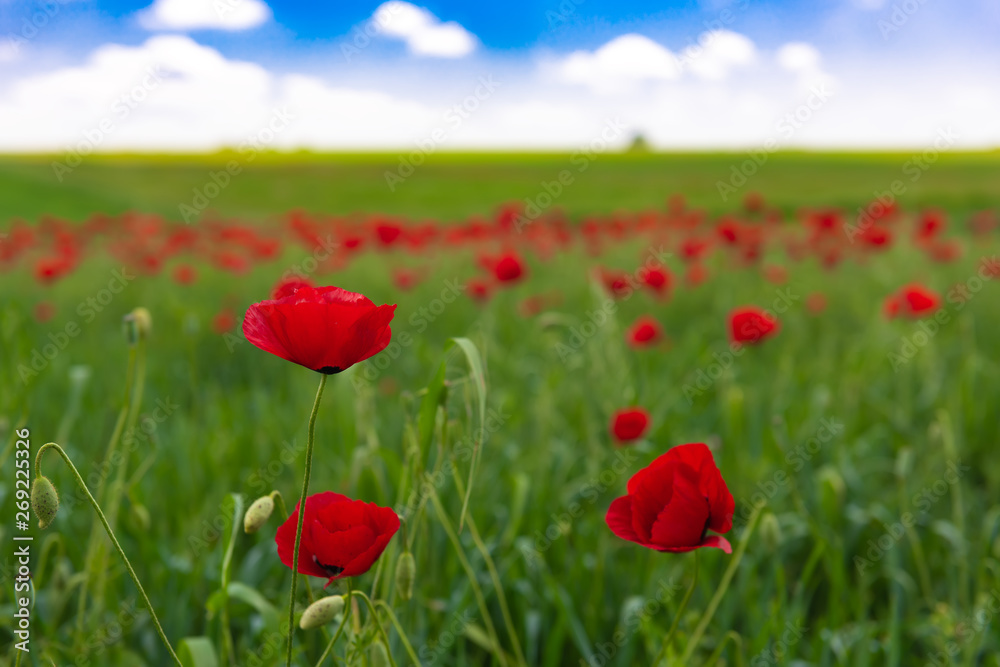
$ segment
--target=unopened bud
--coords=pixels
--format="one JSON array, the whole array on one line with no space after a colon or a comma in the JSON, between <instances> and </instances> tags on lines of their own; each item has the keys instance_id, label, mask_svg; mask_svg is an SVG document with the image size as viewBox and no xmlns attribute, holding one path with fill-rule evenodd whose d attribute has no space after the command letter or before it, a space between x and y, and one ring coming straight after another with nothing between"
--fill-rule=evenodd
<instances>
[{"instance_id":1,"label":"unopened bud","mask_svg":"<svg viewBox=\"0 0 1000 667\"><path fill-rule=\"evenodd\" d=\"M31 501L33 510L39 520L39 528L44 529L50 525L56 516L59 506L59 498L55 487L47 477L38 474L33 482L31 490Z\"/></svg>"},{"instance_id":2,"label":"unopened bud","mask_svg":"<svg viewBox=\"0 0 1000 667\"><path fill-rule=\"evenodd\" d=\"M344 610L345 604L344 598L339 595L324 597L310 605L303 613L300 619L300 628L306 630L318 627L326 624L330 622L339 614Z\"/></svg>"},{"instance_id":3,"label":"unopened bud","mask_svg":"<svg viewBox=\"0 0 1000 667\"><path fill-rule=\"evenodd\" d=\"M254 501L245 513L244 522L245 533L249 534L254 533L262 527L267 521L271 515L274 509L274 499L269 495L261 497Z\"/></svg>"},{"instance_id":4,"label":"unopened bud","mask_svg":"<svg viewBox=\"0 0 1000 667\"><path fill-rule=\"evenodd\" d=\"M152 325L152 320L151 315L147 309L143 307L136 307L131 314L135 321L139 336L143 339L148 338L151 333Z\"/></svg>"},{"instance_id":5,"label":"unopened bud","mask_svg":"<svg viewBox=\"0 0 1000 667\"><path fill-rule=\"evenodd\" d=\"M397 558L396 574L395 572L397 592L402 600L406 601L412 598L415 575L415 560L413 555L410 551L406 551Z\"/></svg>"},{"instance_id":6,"label":"unopened bud","mask_svg":"<svg viewBox=\"0 0 1000 667\"><path fill-rule=\"evenodd\" d=\"M768 512L761 518L760 531L761 539L766 548L772 553L776 552L782 541L782 533L780 524L773 512Z\"/></svg>"},{"instance_id":7,"label":"unopened bud","mask_svg":"<svg viewBox=\"0 0 1000 667\"><path fill-rule=\"evenodd\" d=\"M382 641L378 640L371 645L369 663L371 667L390 667L390 663L388 653L386 648Z\"/></svg>"}]
</instances>

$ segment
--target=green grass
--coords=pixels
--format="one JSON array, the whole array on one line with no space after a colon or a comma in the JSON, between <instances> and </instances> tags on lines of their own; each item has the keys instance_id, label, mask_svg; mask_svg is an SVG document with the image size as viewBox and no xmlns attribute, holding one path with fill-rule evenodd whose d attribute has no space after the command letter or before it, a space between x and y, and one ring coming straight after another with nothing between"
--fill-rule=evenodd
<instances>
[{"instance_id":1,"label":"green grass","mask_svg":"<svg viewBox=\"0 0 1000 667\"><path fill-rule=\"evenodd\" d=\"M496 567L520 644L530 665L577 665L614 647L609 666L647 665L658 651L691 576L692 556L652 552L612 536L603 515L633 473L674 444L707 441L737 503L736 546L749 508L761 496L779 521L780 537L756 531L690 665L701 665L731 630L742 642L721 652L725 665L921 665L957 646L941 664L990 666L1000 652L995 613L986 627L961 623L1000 598L1000 422L999 284L989 281L966 306L944 305L950 319L897 370L888 358L921 331L915 322L885 321L879 313L884 295L915 278L943 292L974 275L979 257L997 252L962 236L968 255L952 265L933 265L905 244L867 263L824 273L812 260L790 266L790 303L780 335L728 362L725 316L735 304L771 305L781 292L755 272L712 262L712 280L663 304L635 294L567 360L559 354L604 300L586 279L594 260L577 253L531 264L531 280L480 308L462 297L425 327L418 312L433 303L449 280L472 276L475 258L452 254L433 257L434 273L412 293L395 291L386 265L420 263L372 255L320 280L399 305L392 330L414 342L389 354L383 371L371 360L329 382L319 414L311 492L330 490L396 507L416 481L405 459L416 439L421 401L451 336L469 336L485 359L490 422L469 513ZM86 477L98 470L122 402L127 355L120 318L138 305L152 312L142 416L174 406L130 455L117 533L176 648L182 637L206 636L218 652L225 645L218 591L226 543L228 493L243 493L248 501L277 488L291 506L299 494L306 426L318 376L235 339L213 334L208 321L224 304L240 309L266 296L276 277L303 256L293 251L240 279L205 268L198 285L179 288L165 275L135 280L90 322L76 308L110 280L111 260L94 261L50 290L38 287L21 271L0 275L0 432L5 446L20 423L31 430L32 450L57 439ZM440 155L391 194L384 184L385 156L263 156L214 200L218 214L261 219L296 208L332 214L373 211L448 221L491 212L497 203L535 195L568 164L569 156ZM109 558L106 595L76 633L78 596L94 513L74 496L70 472L52 455L43 465L63 496L63 508L47 532L35 530L32 652L21 665L165 665L167 657L123 567ZM222 158L91 158L58 185L45 158L0 160L0 211L31 220L47 213L73 219L134 209L175 217L176 207ZM500 664L481 644L487 626L470 583L432 502L407 525L417 563L416 593L409 603L395 598L392 573L403 534L356 586L390 603L425 665ZM673 191L716 213L728 210L714 188L735 159L727 155L608 156L596 159L557 201L573 216L661 206ZM242 584L227 606L238 665L278 665L290 572L276 559L273 518L257 535L236 535L230 580ZM748 184L784 209L827 205L858 206L898 177L908 156L778 154ZM941 206L957 214L1000 203L998 155L946 155L907 190L904 206ZM427 466L443 463L478 426L476 397L464 357L449 356L447 420L437 424ZM705 549L696 590L679 626L677 648L686 645L732 557ZM499 598L469 525L459 537L506 655L514 655ZM610 413L632 403L649 408L655 426L641 445L616 451L606 431ZM664 350L637 352L624 345L623 330L646 312L661 319L672 342ZM6 454L0 484L2 563L12 564L14 456ZM71 321L81 330L26 384L17 369ZM557 290L563 301L535 319L516 315L522 297ZM451 523L457 525L463 501L455 480L443 475L434 486ZM613 250L599 262L634 271L646 246L638 241ZM325 641L318 631L298 633L299 665L314 665ZM814 290L826 293L830 306L820 318L808 314L801 299ZM56 303L58 314L44 326L31 319L31 307L44 298ZM0 627L7 628L13 608L9 575L0 594ZM75 406L70 371L80 364L91 369ZM409 664L394 629L388 627L397 664ZM0 629L0 651L10 656L11 633ZM662 590L675 591L664 604L653 604ZM369 618L356 643L374 632ZM469 463L455 463L464 484ZM909 511L916 523L898 530Z\"/></svg>"}]
</instances>

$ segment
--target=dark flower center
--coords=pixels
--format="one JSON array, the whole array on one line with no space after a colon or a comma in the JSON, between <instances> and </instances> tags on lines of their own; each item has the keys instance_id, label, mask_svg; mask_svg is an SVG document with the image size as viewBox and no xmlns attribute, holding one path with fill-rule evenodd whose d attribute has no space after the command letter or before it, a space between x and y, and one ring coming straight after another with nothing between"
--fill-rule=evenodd
<instances>
[{"instance_id":1,"label":"dark flower center","mask_svg":"<svg viewBox=\"0 0 1000 667\"><path fill-rule=\"evenodd\" d=\"M343 369L336 367L326 366L317 370L319 372L327 375L334 374L341 372Z\"/></svg>"},{"instance_id":2,"label":"dark flower center","mask_svg":"<svg viewBox=\"0 0 1000 667\"><path fill-rule=\"evenodd\" d=\"M344 571L343 567L325 564L319 561L314 554L313 559L316 564L330 576L333 577L340 575Z\"/></svg>"}]
</instances>

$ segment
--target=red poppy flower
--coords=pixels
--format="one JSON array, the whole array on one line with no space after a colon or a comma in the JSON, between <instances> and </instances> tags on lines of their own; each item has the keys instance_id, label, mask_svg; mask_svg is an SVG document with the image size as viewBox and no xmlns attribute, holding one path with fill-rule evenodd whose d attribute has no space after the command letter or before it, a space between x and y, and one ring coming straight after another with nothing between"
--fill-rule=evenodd
<instances>
[{"instance_id":1,"label":"red poppy flower","mask_svg":"<svg viewBox=\"0 0 1000 667\"><path fill-rule=\"evenodd\" d=\"M304 287L314 288L314 284L306 278L292 275L284 277L278 281L272 289L271 296L272 300L278 300L294 294L295 292Z\"/></svg>"},{"instance_id":2,"label":"red poppy flower","mask_svg":"<svg viewBox=\"0 0 1000 667\"><path fill-rule=\"evenodd\" d=\"M708 279L708 270L703 264L697 263L692 263L686 271L685 278L686 284L690 287L696 287L704 282Z\"/></svg>"},{"instance_id":3,"label":"red poppy flower","mask_svg":"<svg viewBox=\"0 0 1000 667\"><path fill-rule=\"evenodd\" d=\"M941 306L941 298L937 293L919 284L911 284L886 298L883 307L883 312L890 319L900 315L913 319L918 319L927 315L931 314Z\"/></svg>"},{"instance_id":4,"label":"red poppy flower","mask_svg":"<svg viewBox=\"0 0 1000 667\"><path fill-rule=\"evenodd\" d=\"M368 571L380 556L400 526L399 518L393 510L331 492L323 492L307 497L297 568L298 573L328 579L327 585L336 579L361 575ZM291 568L299 508L297 504L295 510L277 530L275 540L280 560Z\"/></svg>"},{"instance_id":5,"label":"red poppy flower","mask_svg":"<svg viewBox=\"0 0 1000 667\"><path fill-rule=\"evenodd\" d=\"M615 298L626 298L631 295L632 279L630 275L625 271L605 269L602 268L598 270L598 276L607 291Z\"/></svg>"},{"instance_id":6,"label":"red poppy flower","mask_svg":"<svg viewBox=\"0 0 1000 667\"><path fill-rule=\"evenodd\" d=\"M468 291L471 298L478 302L483 302L488 301L492 293L492 284L486 280L476 278L468 279L467 285Z\"/></svg>"},{"instance_id":7,"label":"red poppy flower","mask_svg":"<svg viewBox=\"0 0 1000 667\"><path fill-rule=\"evenodd\" d=\"M817 292L807 296L805 304L810 313L815 314L821 314L826 308L827 304L827 300L824 294Z\"/></svg>"},{"instance_id":8,"label":"red poppy flower","mask_svg":"<svg viewBox=\"0 0 1000 667\"><path fill-rule=\"evenodd\" d=\"M611 434L620 442L630 442L641 438L648 428L650 419L648 412L640 407L622 409L614 414L611 424Z\"/></svg>"},{"instance_id":9,"label":"red poppy flower","mask_svg":"<svg viewBox=\"0 0 1000 667\"><path fill-rule=\"evenodd\" d=\"M44 323L49 321L55 316L56 310L54 305L46 300L41 302L37 303L34 309L34 316L36 321L40 323Z\"/></svg>"},{"instance_id":10,"label":"red poppy flower","mask_svg":"<svg viewBox=\"0 0 1000 667\"><path fill-rule=\"evenodd\" d=\"M226 333L232 330L236 323L236 316L230 308L224 308L215 315L212 320L212 328L215 333L221 335Z\"/></svg>"},{"instance_id":11,"label":"red poppy flower","mask_svg":"<svg viewBox=\"0 0 1000 667\"><path fill-rule=\"evenodd\" d=\"M758 308L750 306L736 309L730 314L729 323L730 327L731 341L737 343L757 343L776 334L780 329L780 324L773 316Z\"/></svg>"},{"instance_id":12,"label":"red poppy flower","mask_svg":"<svg viewBox=\"0 0 1000 667\"><path fill-rule=\"evenodd\" d=\"M338 373L361 361L369 358L387 347L391 339L390 323L397 305L376 305L363 295L332 287L302 287L286 297L255 303L248 308L243 324L243 330L248 340L260 349L324 374Z\"/></svg>"},{"instance_id":13,"label":"red poppy flower","mask_svg":"<svg viewBox=\"0 0 1000 667\"><path fill-rule=\"evenodd\" d=\"M651 346L661 341L663 337L663 330L661 325L654 318L647 316L643 316L636 320L627 333L626 339L632 348L638 348Z\"/></svg>"},{"instance_id":14,"label":"red poppy flower","mask_svg":"<svg viewBox=\"0 0 1000 667\"><path fill-rule=\"evenodd\" d=\"M607 526L619 537L659 551L684 552L704 547L719 548L731 554L731 544L722 535L708 535L707 530L726 534L732 527L735 503L707 446L701 443L677 445L635 474L627 484L628 494L613 501L606 515Z\"/></svg>"},{"instance_id":15,"label":"red poppy flower","mask_svg":"<svg viewBox=\"0 0 1000 667\"><path fill-rule=\"evenodd\" d=\"M649 289L659 296L663 296L670 289L672 280L671 275L665 268L659 267L655 267L645 272L640 275L640 279L645 287Z\"/></svg>"},{"instance_id":16,"label":"red poppy flower","mask_svg":"<svg viewBox=\"0 0 1000 667\"><path fill-rule=\"evenodd\" d=\"M511 283L519 281L525 273L525 268L520 256L513 252L509 252L497 257L482 257L479 262L493 272L497 281L501 283Z\"/></svg>"},{"instance_id":17,"label":"red poppy flower","mask_svg":"<svg viewBox=\"0 0 1000 667\"><path fill-rule=\"evenodd\" d=\"M177 284L184 285L188 285L194 283L197 279L197 272L195 268L188 264L182 264L175 267L172 275L173 279Z\"/></svg>"}]
</instances>

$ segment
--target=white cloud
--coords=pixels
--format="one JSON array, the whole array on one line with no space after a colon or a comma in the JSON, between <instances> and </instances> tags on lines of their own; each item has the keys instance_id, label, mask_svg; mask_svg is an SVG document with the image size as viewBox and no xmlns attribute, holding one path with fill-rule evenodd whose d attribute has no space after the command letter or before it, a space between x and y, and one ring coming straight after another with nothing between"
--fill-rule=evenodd
<instances>
[{"instance_id":1,"label":"white cloud","mask_svg":"<svg viewBox=\"0 0 1000 667\"><path fill-rule=\"evenodd\" d=\"M821 57L819 51L810 44L802 42L794 42L783 45L777 52L777 62L783 68L789 71L798 73L815 71L819 69Z\"/></svg>"},{"instance_id":2,"label":"white cloud","mask_svg":"<svg viewBox=\"0 0 1000 667\"><path fill-rule=\"evenodd\" d=\"M577 52L559 60L495 72L503 86L485 89L482 77L449 63L422 63L427 84L404 94L391 77L368 77L363 84L348 85L307 74L277 74L259 65L230 59L184 35L159 35L138 46L103 45L80 64L0 79L1 151L192 151L234 147L256 136L275 149L398 149L409 151L431 140L434 150L470 148L578 148L602 140L614 149L641 130L655 146L667 148L750 148L774 138L781 147L917 147L929 145L943 128L953 128L962 146L997 146L1000 138L995 109L1000 107L1000 73L957 67L934 69L872 61L854 69L833 69L837 82L828 100L817 100L815 89L831 77L822 70L828 66L811 45L790 44L763 58L756 49L732 48L734 41L713 54L713 42L704 41L702 56L725 64L707 76L682 65L662 46L638 36L615 40L593 52ZM278 133L268 129L276 114L292 119ZM445 112L468 99L462 118ZM620 85L614 95L601 85Z\"/></svg>"},{"instance_id":3,"label":"white cloud","mask_svg":"<svg viewBox=\"0 0 1000 667\"><path fill-rule=\"evenodd\" d=\"M233 31L245 30L259 26L268 21L272 15L270 8L260 0L155 0L151 6L139 13L140 25L150 30L176 30L219 29Z\"/></svg>"},{"instance_id":4,"label":"white cloud","mask_svg":"<svg viewBox=\"0 0 1000 667\"><path fill-rule=\"evenodd\" d=\"M756 60L756 49L753 42L744 35L726 30L717 30L704 33L699 37L698 44L686 48L681 54L681 61L687 70L704 79L715 80L725 79L733 71L753 64Z\"/></svg>"},{"instance_id":5,"label":"white cloud","mask_svg":"<svg viewBox=\"0 0 1000 667\"><path fill-rule=\"evenodd\" d=\"M743 35L724 30L702 33L697 44L687 47L678 55L648 37L633 33L617 37L592 52L580 50L572 53L548 68L555 71L557 78L566 82L586 85L597 92L612 94L634 89L642 83L678 80L685 72L701 79L719 81L728 77L735 70L756 63L757 53L753 42Z\"/></svg>"},{"instance_id":6,"label":"white cloud","mask_svg":"<svg viewBox=\"0 0 1000 667\"><path fill-rule=\"evenodd\" d=\"M681 73L681 66L676 56L669 50L647 37L637 34L625 34L614 39L592 52L576 51L554 66L557 76L564 81L586 85L600 92L616 92L645 81L664 81L678 78Z\"/></svg>"},{"instance_id":7,"label":"white cloud","mask_svg":"<svg viewBox=\"0 0 1000 667\"><path fill-rule=\"evenodd\" d=\"M449 58L459 58L467 55L475 50L477 43L476 37L455 21L442 22L426 9L400 0L391 0L379 6L373 14L372 19L384 35L404 41L412 54L422 56Z\"/></svg>"}]
</instances>

